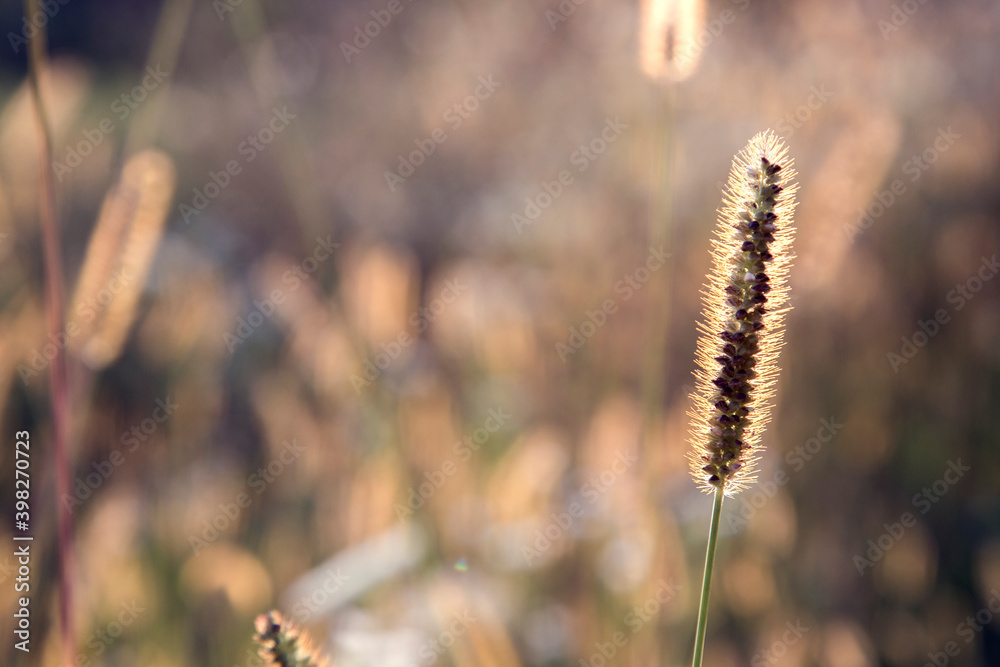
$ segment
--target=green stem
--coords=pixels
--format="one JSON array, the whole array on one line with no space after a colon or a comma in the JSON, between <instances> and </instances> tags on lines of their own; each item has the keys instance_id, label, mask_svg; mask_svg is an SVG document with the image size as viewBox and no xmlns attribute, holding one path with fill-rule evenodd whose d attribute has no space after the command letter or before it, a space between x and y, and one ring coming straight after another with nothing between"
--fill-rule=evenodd
<instances>
[{"instance_id":1,"label":"green stem","mask_svg":"<svg viewBox=\"0 0 1000 667\"><path fill-rule=\"evenodd\" d=\"M166 0L162 5L150 42L151 46L147 58L147 67L163 69L169 76L160 84L156 94L149 99L132 118L126 137L123 154L126 159L140 150L156 143L164 107L172 81L193 4L192 0Z\"/></svg>"},{"instance_id":2,"label":"green stem","mask_svg":"<svg viewBox=\"0 0 1000 667\"><path fill-rule=\"evenodd\" d=\"M668 252L672 252L673 220L673 169L675 149L674 128L674 88L667 83L665 87L656 86L654 107L657 111L650 134L652 141L650 193L650 215L648 223L648 242L651 247L665 246ZM665 365L669 314L669 267L664 267L651 276L647 294L650 304L645 333L645 351L640 372L642 413L645 439L652 446L654 428L660 425L667 372Z\"/></svg>"},{"instance_id":3,"label":"green stem","mask_svg":"<svg viewBox=\"0 0 1000 667\"><path fill-rule=\"evenodd\" d=\"M707 623L708 607L718 534L722 505L724 494L721 488L717 488L715 492L715 500L713 509L705 563L704 575L699 610L693 662L693 667L701 667L704 650L705 639Z\"/></svg>"}]
</instances>

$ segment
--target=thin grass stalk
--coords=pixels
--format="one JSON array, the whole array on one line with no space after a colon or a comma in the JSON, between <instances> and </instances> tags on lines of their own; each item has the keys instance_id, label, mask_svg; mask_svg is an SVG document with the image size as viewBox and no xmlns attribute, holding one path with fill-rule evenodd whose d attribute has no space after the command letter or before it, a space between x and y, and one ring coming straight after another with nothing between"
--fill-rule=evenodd
<instances>
[{"instance_id":1,"label":"thin grass stalk","mask_svg":"<svg viewBox=\"0 0 1000 667\"><path fill-rule=\"evenodd\" d=\"M660 420L667 376L665 365L669 311L669 266L651 275L648 293L650 314L646 321L645 351L640 372L642 413L644 421L644 440L651 445L655 437L654 431ZM651 182L652 187L648 235L650 245L657 248L664 244L670 252L673 227L673 197L674 129L675 94L673 85L655 86L657 115L653 125L653 150L651 156Z\"/></svg>"},{"instance_id":2,"label":"thin grass stalk","mask_svg":"<svg viewBox=\"0 0 1000 667\"><path fill-rule=\"evenodd\" d=\"M722 503L725 495L721 488L716 488L707 548L704 573L699 608L693 662L693 667L701 667L703 656L707 625L708 609L712 578L714 569L715 557Z\"/></svg>"},{"instance_id":3,"label":"thin grass stalk","mask_svg":"<svg viewBox=\"0 0 1000 667\"><path fill-rule=\"evenodd\" d=\"M39 215L43 236L46 320L49 338L56 341L64 329L63 275L54 181L52 140L48 118L41 93L40 76L45 67L46 35L44 26L40 26L29 38L28 61L28 74L42 151L40 170L40 201ZM56 502L60 590L59 607L63 662L70 665L74 659L75 632L73 616L73 588L72 573L74 565L72 523L69 507L58 499L69 495L70 459L68 450L69 398L65 350L63 346L56 346L56 353L49 366L50 394L50 408L53 436L53 457L56 470ZM40 11L37 0L24 0L25 16L33 16Z\"/></svg>"},{"instance_id":4,"label":"thin grass stalk","mask_svg":"<svg viewBox=\"0 0 1000 667\"><path fill-rule=\"evenodd\" d=\"M147 67L163 67L170 74L161 85L157 95L151 97L137 113L129 127L124 150L126 158L139 151L153 145L160 126L161 114L167 99L171 83L193 4L193 0L167 0L162 6L151 41L151 45L147 59Z\"/></svg>"},{"instance_id":5,"label":"thin grass stalk","mask_svg":"<svg viewBox=\"0 0 1000 667\"><path fill-rule=\"evenodd\" d=\"M303 169L310 162L305 157L306 141L296 122L286 128L287 142L275 142L278 169L289 196L289 201L297 223L296 227L301 235L307 229L310 235L331 227L315 189L307 186L313 180ZM276 71L277 67L275 55L271 45L264 42L268 34L267 20L260 0L244 0L239 11L234 13L230 22L235 37L242 51L248 72L253 74L255 58L254 46L261 45L260 57L269 71ZM328 297L330 306L339 320L343 322L352 347L360 356L364 356L365 343L360 333L343 314L346 310L340 293L335 290ZM252 82L261 111L269 111L274 103L284 103L280 94L265 91ZM335 273L339 270L340 260L335 256L329 260Z\"/></svg>"},{"instance_id":6,"label":"thin grass stalk","mask_svg":"<svg viewBox=\"0 0 1000 667\"><path fill-rule=\"evenodd\" d=\"M290 195L290 201L301 232L303 227L307 227L311 235L330 226L322 204L314 188L307 186L313 181L304 171L304 166L310 162L304 157L307 144L297 123L292 123L286 129L287 140L274 144L277 155L277 163L282 180ZM261 110L268 113L276 103L285 104L282 96L278 93L261 89L253 79L256 61L262 64L265 71L278 71L277 61L269 35L267 21L260 0L244 0L240 10L233 15L230 23L244 56L247 69L251 76L251 82Z\"/></svg>"}]
</instances>

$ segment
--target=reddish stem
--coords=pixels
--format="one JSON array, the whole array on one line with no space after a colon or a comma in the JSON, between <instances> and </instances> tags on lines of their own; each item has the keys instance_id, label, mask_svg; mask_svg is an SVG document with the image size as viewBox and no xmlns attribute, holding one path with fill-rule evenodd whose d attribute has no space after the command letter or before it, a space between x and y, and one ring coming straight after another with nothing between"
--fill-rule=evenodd
<instances>
[{"instance_id":1,"label":"reddish stem","mask_svg":"<svg viewBox=\"0 0 1000 667\"><path fill-rule=\"evenodd\" d=\"M70 461L68 454L68 433L69 411L65 348L58 344L56 354L49 366L50 396L50 407L53 436L54 461L56 468L56 502L60 580L59 610L64 663L72 664L76 633L73 624L73 540L72 521L69 509L60 499L69 496ZM42 149L40 176L40 223L43 234L46 316L49 339L57 341L64 327L63 276L52 165L52 142L40 88L39 78L44 62L45 47L44 28L39 27L31 38L29 53L29 76ZM26 15L31 16L37 11L37 0L25 0Z\"/></svg>"}]
</instances>

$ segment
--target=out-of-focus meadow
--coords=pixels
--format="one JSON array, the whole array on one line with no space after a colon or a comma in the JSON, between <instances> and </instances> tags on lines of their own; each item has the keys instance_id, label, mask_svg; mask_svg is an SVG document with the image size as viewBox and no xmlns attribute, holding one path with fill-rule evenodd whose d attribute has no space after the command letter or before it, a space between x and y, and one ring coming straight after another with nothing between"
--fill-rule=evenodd
<instances>
[{"instance_id":1,"label":"out-of-focus meadow","mask_svg":"<svg viewBox=\"0 0 1000 667\"><path fill-rule=\"evenodd\" d=\"M698 491L685 463L696 328L712 230L733 154L768 126L786 140L800 176L791 300L774 418L765 436L760 483L724 505L706 666L1000 665L1000 434L999 149L1000 4L993 2L773 2L742 0L652 3L644 19L640 2L419 0L266 3L244 0L89 3L59 0L46 9L50 62L42 82L53 130L69 335L46 339L39 205L40 148L26 81L23 13L17 2L4 6L0 72L0 459L1 664L60 666L55 508L73 506L76 665L254 665L252 619L274 607L307 629L339 667L685 665L690 660L711 498ZM32 435L32 653L14 649L14 432ZM68 347L71 397L72 498L56 499L46 364L55 344ZM675 50L669 66L639 46L644 35Z\"/></svg>"}]
</instances>

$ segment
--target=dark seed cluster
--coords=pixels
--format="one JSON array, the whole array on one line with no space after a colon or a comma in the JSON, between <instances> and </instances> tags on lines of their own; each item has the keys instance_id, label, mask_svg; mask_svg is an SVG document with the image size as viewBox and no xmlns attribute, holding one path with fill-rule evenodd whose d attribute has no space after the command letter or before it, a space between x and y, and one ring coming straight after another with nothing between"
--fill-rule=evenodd
<instances>
[{"instance_id":1,"label":"dark seed cluster","mask_svg":"<svg viewBox=\"0 0 1000 667\"><path fill-rule=\"evenodd\" d=\"M259 646L259 656L265 660L267 665L274 667L327 667L328 661L311 646L309 640L277 611L272 611L257 617L255 624L256 633L254 638Z\"/></svg>"},{"instance_id":2,"label":"dark seed cluster","mask_svg":"<svg viewBox=\"0 0 1000 667\"><path fill-rule=\"evenodd\" d=\"M758 165L747 167L746 172L750 197L742 205L733 224L738 252L732 259L733 270L725 288L726 300L731 310L723 329L716 332L722 343L720 355L714 358L719 364L718 374L710 382L717 390L712 398L715 413L709 431L710 440L701 459L704 464L702 468L712 486L724 487L728 479L741 468L750 448L744 441L744 433L753 405L758 359L761 348L759 338L767 312L768 294L772 288L767 271L769 263L773 258L770 249L778 229L775 211L776 197L784 190L779 183L782 166L761 157Z\"/></svg>"}]
</instances>

